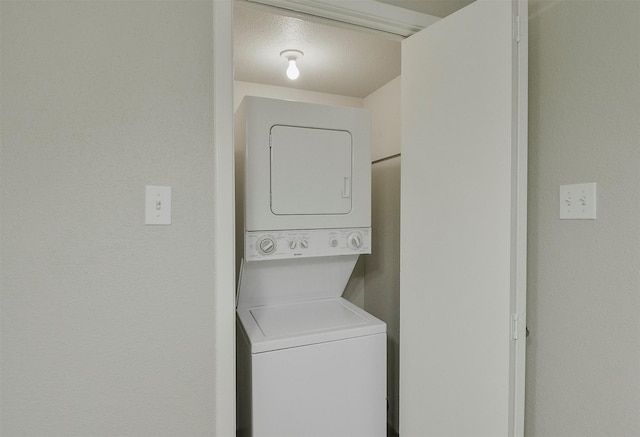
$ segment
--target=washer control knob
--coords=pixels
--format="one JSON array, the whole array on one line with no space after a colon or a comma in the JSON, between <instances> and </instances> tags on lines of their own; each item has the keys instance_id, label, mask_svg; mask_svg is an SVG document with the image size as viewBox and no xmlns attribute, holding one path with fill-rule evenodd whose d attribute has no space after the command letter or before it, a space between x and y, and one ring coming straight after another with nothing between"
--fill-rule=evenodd
<instances>
[{"instance_id":1,"label":"washer control knob","mask_svg":"<svg viewBox=\"0 0 640 437\"><path fill-rule=\"evenodd\" d=\"M275 252L276 247L276 243L274 239L271 237L263 237L258 243L258 247L260 252L264 255L269 255Z\"/></svg>"},{"instance_id":2,"label":"washer control knob","mask_svg":"<svg viewBox=\"0 0 640 437\"><path fill-rule=\"evenodd\" d=\"M290 241L289 239L289 248L291 249L295 249L297 246L297 241L295 239L291 239Z\"/></svg>"},{"instance_id":3,"label":"washer control knob","mask_svg":"<svg viewBox=\"0 0 640 437\"><path fill-rule=\"evenodd\" d=\"M332 247L337 247L338 243L338 242L337 238L333 237L329 239L329 245Z\"/></svg>"},{"instance_id":4,"label":"washer control knob","mask_svg":"<svg viewBox=\"0 0 640 437\"><path fill-rule=\"evenodd\" d=\"M348 246L352 249L356 250L360 248L361 247L363 242L362 239L362 235L359 233L355 232L350 234L347 239L348 243Z\"/></svg>"},{"instance_id":5,"label":"washer control knob","mask_svg":"<svg viewBox=\"0 0 640 437\"><path fill-rule=\"evenodd\" d=\"M307 248L309 247L309 243L307 239L301 239L300 242L301 247L306 249Z\"/></svg>"}]
</instances>

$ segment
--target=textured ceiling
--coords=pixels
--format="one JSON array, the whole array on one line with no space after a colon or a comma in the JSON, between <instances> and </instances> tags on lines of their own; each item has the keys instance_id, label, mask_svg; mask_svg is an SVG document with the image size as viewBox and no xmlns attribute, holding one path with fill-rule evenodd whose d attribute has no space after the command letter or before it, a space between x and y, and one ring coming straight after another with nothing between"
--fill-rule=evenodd
<instances>
[{"instance_id":1,"label":"textured ceiling","mask_svg":"<svg viewBox=\"0 0 640 437\"><path fill-rule=\"evenodd\" d=\"M361 32L277 14L262 8L255 8L237 4L234 11L234 63L236 80L297 88L355 97L364 97L400 74L400 42ZM305 54L298 62L300 77L293 82L285 77L287 61L279 55L285 49L299 49Z\"/></svg>"},{"instance_id":2,"label":"textured ceiling","mask_svg":"<svg viewBox=\"0 0 640 437\"><path fill-rule=\"evenodd\" d=\"M365 97L400 74L400 43L398 39L321 20L309 21L300 15L279 13L275 8L256 7L245 1L236 1L234 12L234 67L236 80L295 88L354 97ZM471 0L383 0L383 2L437 16L446 15L473 1ZM287 61L279 55L285 49L297 49L305 53L299 61L300 77L293 82L285 77Z\"/></svg>"}]
</instances>

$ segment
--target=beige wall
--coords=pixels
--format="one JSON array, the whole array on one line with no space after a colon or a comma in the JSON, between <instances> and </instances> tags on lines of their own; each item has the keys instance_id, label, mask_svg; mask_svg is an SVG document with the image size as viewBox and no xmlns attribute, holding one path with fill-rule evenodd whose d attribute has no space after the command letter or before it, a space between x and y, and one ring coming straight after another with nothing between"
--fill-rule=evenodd
<instances>
[{"instance_id":1,"label":"beige wall","mask_svg":"<svg viewBox=\"0 0 640 437\"><path fill-rule=\"evenodd\" d=\"M8 436L113 436L212 435L215 424L215 371L214 303L213 173L212 4L208 1L156 2L123 1L117 2L0 2L2 131L1 216L1 434ZM146 184L171 185L173 190L173 222L171 226L144 226L144 188Z\"/></svg>"},{"instance_id":2,"label":"beige wall","mask_svg":"<svg viewBox=\"0 0 640 437\"><path fill-rule=\"evenodd\" d=\"M528 324L531 334L528 340L526 392L526 435L533 436L640 436L640 260L640 1L584 1L536 2L531 5L529 79L530 118L529 129L529 161ZM597 182L597 221L559 220L559 184Z\"/></svg>"}]
</instances>

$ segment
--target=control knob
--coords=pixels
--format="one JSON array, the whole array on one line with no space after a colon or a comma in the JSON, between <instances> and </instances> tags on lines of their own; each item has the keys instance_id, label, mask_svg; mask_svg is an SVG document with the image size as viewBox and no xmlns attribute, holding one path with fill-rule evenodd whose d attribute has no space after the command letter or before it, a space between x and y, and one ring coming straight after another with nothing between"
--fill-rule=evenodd
<instances>
[{"instance_id":1,"label":"control knob","mask_svg":"<svg viewBox=\"0 0 640 437\"><path fill-rule=\"evenodd\" d=\"M348 245L350 248L355 250L360 249L363 243L361 234L357 232L349 234L349 235L347 239Z\"/></svg>"},{"instance_id":2,"label":"control knob","mask_svg":"<svg viewBox=\"0 0 640 437\"><path fill-rule=\"evenodd\" d=\"M276 244L275 240L271 237L263 237L258 243L258 248L260 252L264 255L268 255L272 254L275 250L276 248Z\"/></svg>"}]
</instances>

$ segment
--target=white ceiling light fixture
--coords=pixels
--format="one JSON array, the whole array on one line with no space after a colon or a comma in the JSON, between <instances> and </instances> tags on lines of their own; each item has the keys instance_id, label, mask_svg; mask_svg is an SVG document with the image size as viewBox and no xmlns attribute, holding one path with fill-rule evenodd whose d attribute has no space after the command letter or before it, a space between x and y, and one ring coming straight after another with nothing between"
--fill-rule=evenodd
<instances>
[{"instance_id":1,"label":"white ceiling light fixture","mask_svg":"<svg viewBox=\"0 0 640 437\"><path fill-rule=\"evenodd\" d=\"M288 67L286 71L287 77L292 80L296 80L299 76L300 73L297 64L297 60L305 55L302 51L293 49L289 49L281 52L280 55L288 60Z\"/></svg>"}]
</instances>

